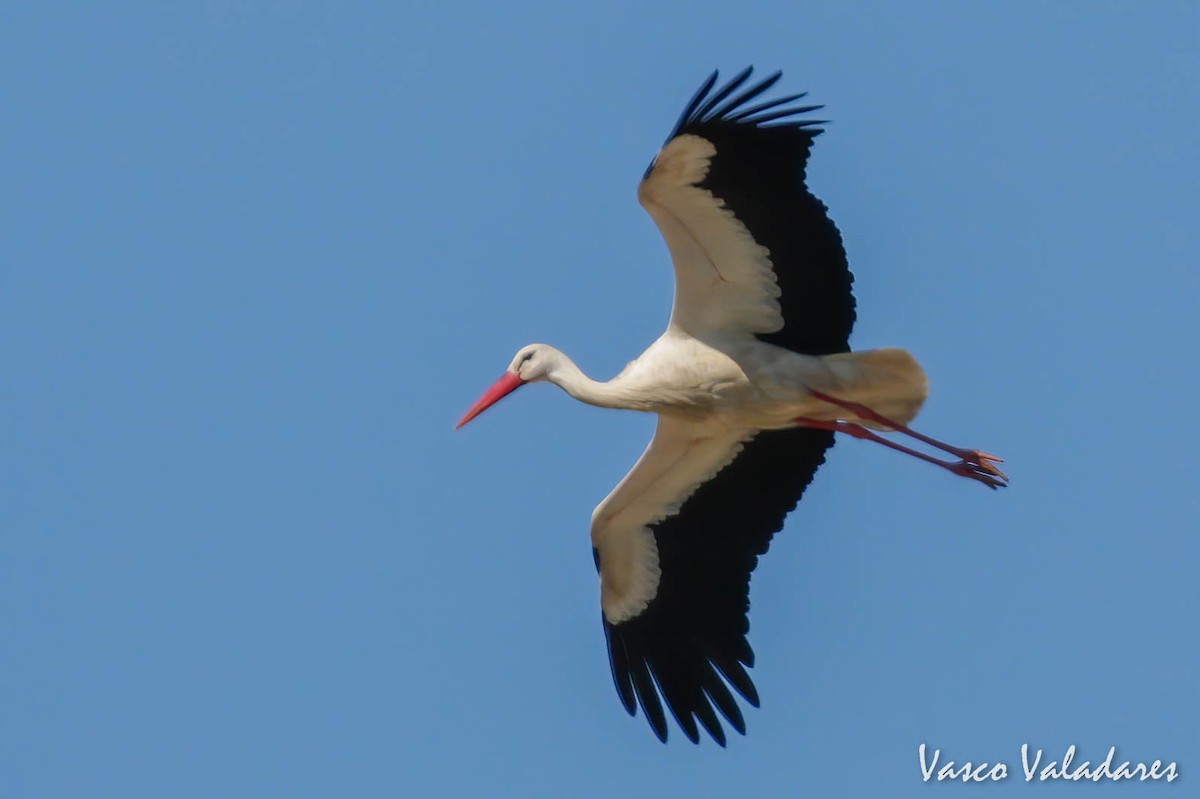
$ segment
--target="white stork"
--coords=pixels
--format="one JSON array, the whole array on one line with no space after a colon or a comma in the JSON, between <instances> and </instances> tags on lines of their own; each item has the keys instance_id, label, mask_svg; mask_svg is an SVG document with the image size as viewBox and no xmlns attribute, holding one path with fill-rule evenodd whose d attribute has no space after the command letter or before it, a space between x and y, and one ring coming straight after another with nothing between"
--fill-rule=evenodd
<instances>
[{"instance_id":1,"label":"white stork","mask_svg":"<svg viewBox=\"0 0 1200 799\"><path fill-rule=\"evenodd\" d=\"M755 662L748 640L749 576L826 456L837 432L874 440L995 488L1007 484L994 456L951 446L908 429L927 396L927 378L912 354L898 348L849 352L848 339L855 317L852 282L839 232L805 184L805 166L820 120L796 118L821 106L791 106L803 93L749 105L780 80L779 72L742 90L753 70L747 68L714 93L716 71L698 89L640 183L637 197L659 227L675 264L676 290L668 328L644 353L606 384L589 378L561 351L540 343L520 348L507 371L461 419L459 428L520 385L547 380L586 404L658 413L657 431L641 459L592 514L591 537L611 669L618 695L631 716L639 704L658 739L667 740L666 705L690 741L699 742L697 722L722 746L726 739L717 711L743 735L745 721L729 687L755 707L760 699L745 669ZM945 462L880 436L874 430L898 432L950 453L957 459Z\"/></svg>"}]
</instances>

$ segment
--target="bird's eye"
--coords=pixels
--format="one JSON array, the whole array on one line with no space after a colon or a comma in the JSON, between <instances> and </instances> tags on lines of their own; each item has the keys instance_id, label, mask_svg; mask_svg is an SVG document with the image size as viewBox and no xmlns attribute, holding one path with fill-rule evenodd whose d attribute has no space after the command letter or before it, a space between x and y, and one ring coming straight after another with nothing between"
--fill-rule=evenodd
<instances>
[{"instance_id":1,"label":"bird's eye","mask_svg":"<svg viewBox=\"0 0 1200 799\"><path fill-rule=\"evenodd\" d=\"M523 355L519 365L523 365L525 363L529 361L533 358L534 354L532 351Z\"/></svg>"}]
</instances>

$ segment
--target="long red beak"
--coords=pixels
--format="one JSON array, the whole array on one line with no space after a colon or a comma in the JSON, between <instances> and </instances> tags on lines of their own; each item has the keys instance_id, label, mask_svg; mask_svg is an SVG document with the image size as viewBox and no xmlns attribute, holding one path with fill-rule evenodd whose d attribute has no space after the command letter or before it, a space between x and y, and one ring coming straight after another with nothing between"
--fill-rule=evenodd
<instances>
[{"instance_id":1,"label":"long red beak","mask_svg":"<svg viewBox=\"0 0 1200 799\"><path fill-rule=\"evenodd\" d=\"M525 383L515 372L506 372L500 379L496 381L470 409L456 425L455 430L459 429L505 396Z\"/></svg>"}]
</instances>

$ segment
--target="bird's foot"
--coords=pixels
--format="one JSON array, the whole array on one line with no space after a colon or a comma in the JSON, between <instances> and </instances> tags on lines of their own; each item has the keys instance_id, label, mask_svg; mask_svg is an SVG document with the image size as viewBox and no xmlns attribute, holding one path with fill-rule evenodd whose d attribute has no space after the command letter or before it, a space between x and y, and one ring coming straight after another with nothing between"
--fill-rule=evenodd
<instances>
[{"instance_id":1,"label":"bird's foot","mask_svg":"<svg viewBox=\"0 0 1200 799\"><path fill-rule=\"evenodd\" d=\"M994 464L1004 459L976 450L961 450L957 453L962 459L956 463L945 463L946 468L957 475L974 479L993 489L1008 487L1008 476Z\"/></svg>"}]
</instances>

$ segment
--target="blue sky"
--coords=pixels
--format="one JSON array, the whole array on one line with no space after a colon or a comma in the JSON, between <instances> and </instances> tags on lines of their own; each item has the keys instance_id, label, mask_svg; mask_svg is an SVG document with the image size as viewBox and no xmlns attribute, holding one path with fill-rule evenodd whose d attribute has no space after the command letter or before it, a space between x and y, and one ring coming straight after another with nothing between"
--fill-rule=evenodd
<instances>
[{"instance_id":1,"label":"blue sky","mask_svg":"<svg viewBox=\"0 0 1200 799\"><path fill-rule=\"evenodd\" d=\"M1199 7L1191 3L823 3L385 4L212 2L188 4L9 4L0 14L0 79L4 85L0 258L0 639L0 794L13 797L636 796L950 796L986 789L922 784L916 749L924 741L957 760L1007 761L1014 777L987 790L1014 795L1182 795L1200 764L1200 617L1195 346L1200 333ZM833 122L816 145L809 180L840 226L858 283L857 348L900 344L917 353L933 381L920 429L1006 456L1013 487L997 494L860 441L841 441L754 576L751 637L762 704L726 751L673 738L666 747L620 708L607 671L588 536L589 512L641 453L654 420L580 405L546 386L524 390L456 434L451 425L527 341L554 343L596 377L609 378L658 335L668 315L672 279L664 245L634 196L636 182L692 91L714 66L730 74L746 64L785 71L784 88L809 91ZM1056 757L1072 743L1087 757L1177 760L1183 778L1172 786L1024 784L1018 754L1025 741Z\"/></svg>"}]
</instances>

